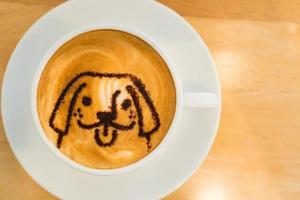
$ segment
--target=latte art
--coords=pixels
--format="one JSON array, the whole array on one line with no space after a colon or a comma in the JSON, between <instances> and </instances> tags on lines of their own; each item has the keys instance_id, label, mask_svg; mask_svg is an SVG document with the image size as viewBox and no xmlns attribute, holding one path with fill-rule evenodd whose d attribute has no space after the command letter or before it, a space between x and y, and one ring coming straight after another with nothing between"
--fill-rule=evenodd
<instances>
[{"instance_id":1,"label":"latte art","mask_svg":"<svg viewBox=\"0 0 300 200\"><path fill-rule=\"evenodd\" d=\"M95 133L94 137L97 144L102 147L109 147L113 145L117 139L118 135L118 131L125 131L132 130L136 124L139 126L139 130L138 137L144 137L147 141L148 149L152 148L150 144L152 134L159 129L160 123L159 116L154 106L149 94L141 80L131 74L115 74L109 73L83 72L72 79L63 90L59 97L51 114L49 121L49 126L59 135L56 143L58 148L60 148L64 136L68 135L71 124L72 117L77 117L77 125L83 129L94 129ZM91 108L91 102L98 103L94 101L99 101L99 105L109 108L110 111L93 111L96 115L96 121L88 124L83 122L84 115L81 113L82 109L81 106ZM154 127L148 131L144 131L144 122L143 109L150 109ZM118 123L118 109L127 110L130 108L130 115L128 115L130 123L128 124L122 124ZM87 96L83 96L81 103L76 102L81 99L81 94L84 90L88 90L89 84L96 84L98 87L94 85L89 87L96 87L96 90L100 93L95 97ZM101 138L100 135L107 137L110 132L111 136L108 142L104 142ZM65 121L62 127L55 125L55 121ZM141 97L144 100L147 106L143 108L141 107L140 102ZM74 92L68 99L68 95L72 89ZM111 96L109 105L107 101L107 96ZM98 84L93 80L89 79L99 79ZM116 104L121 101L123 101L120 107ZM113 78L119 81L117 82L112 82ZM101 125L103 128L101 134L100 130ZM67 106L67 111L62 108ZM118 84L120 79L122 84ZM134 104L135 109L131 109ZM71 88L75 86L75 90ZM123 92L123 97L120 96ZM109 85L110 82L113 86Z\"/></svg>"},{"instance_id":2,"label":"latte art","mask_svg":"<svg viewBox=\"0 0 300 200\"><path fill-rule=\"evenodd\" d=\"M37 108L40 122L45 133L50 142L63 154L72 160L85 166L97 169L112 169L126 166L142 159L154 150L161 142L167 133L175 112L176 98L175 86L170 72L167 65L158 53L148 44L139 38L125 32L110 30L98 30L81 34L62 45L49 60L42 73L39 82L37 93Z\"/></svg>"}]
</instances>

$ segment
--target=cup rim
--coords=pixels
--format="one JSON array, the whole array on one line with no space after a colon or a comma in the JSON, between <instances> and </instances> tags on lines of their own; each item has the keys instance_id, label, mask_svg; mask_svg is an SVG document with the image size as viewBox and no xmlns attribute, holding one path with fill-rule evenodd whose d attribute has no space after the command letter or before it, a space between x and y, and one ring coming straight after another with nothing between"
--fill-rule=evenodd
<instances>
[{"instance_id":1,"label":"cup rim","mask_svg":"<svg viewBox=\"0 0 300 200\"><path fill-rule=\"evenodd\" d=\"M183 102L182 86L172 62L151 36L147 35L148 34L125 26L113 25L94 24L89 26L82 27L65 35L56 41L46 52L40 61L35 71L35 72L32 84L31 95L31 111L33 118L33 120L41 139L51 152L64 163L76 169L89 174L100 175L116 175L129 172L143 166L163 152L173 135L181 115L183 107ZM41 75L46 65L49 60L63 44L81 34L98 30L113 30L128 33L141 39L148 44L159 54L166 64L171 74L175 86L176 98L175 110L172 121L164 137L154 150L142 158L128 165L117 168L109 169L98 169L89 167L72 160L57 149L53 143L48 139L41 125L40 120L38 115L36 97L37 99L37 91Z\"/></svg>"}]
</instances>

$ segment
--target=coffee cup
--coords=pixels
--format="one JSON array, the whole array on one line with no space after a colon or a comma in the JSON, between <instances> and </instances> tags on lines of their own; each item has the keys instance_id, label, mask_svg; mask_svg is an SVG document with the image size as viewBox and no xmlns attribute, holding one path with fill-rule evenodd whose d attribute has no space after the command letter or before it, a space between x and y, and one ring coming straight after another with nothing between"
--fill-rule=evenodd
<instances>
[{"instance_id":1,"label":"coffee cup","mask_svg":"<svg viewBox=\"0 0 300 200\"><path fill-rule=\"evenodd\" d=\"M32 111L39 134L44 142L55 155L67 164L75 168L88 173L103 175L112 175L127 172L138 168L163 153L163 149L167 148L169 141L176 132L176 127L183 109L208 109L218 105L217 95L203 91L195 91L190 92L189 88L184 88L169 56L161 50L155 40L144 33L122 26L90 26L73 32L58 41L50 48L41 61L35 75L32 94ZM94 65L93 58L97 64L100 60L104 66L115 65L109 59L113 56L129 56L122 59L122 64L129 62L135 54L142 56L145 51L152 55L146 57L142 60L154 59L160 68L155 68L151 72L163 69L155 77L161 76L159 80L168 80L166 84L161 84L158 92L153 92L155 87L151 88L151 80L146 80L153 73L140 72L140 68L132 74L131 68L118 72L117 67L98 70L98 65L87 70L68 73L72 71L52 71L52 76L47 76L47 68L62 70L60 60L72 59L65 65L71 67L68 63L72 63L73 68L77 69L79 65L89 64ZM86 124L80 121L88 114L82 113L84 108L97 100L87 95L81 95L81 91L76 93L81 85L82 86L97 85L96 90L104 85L120 85L124 84L126 88L118 89L107 96L111 97L106 106L108 109L96 110L92 115L97 121ZM98 47L104 51L106 57L98 60L89 54L83 59L79 56L73 59L72 55L78 46L82 47L80 55L95 48L94 46L88 49L88 45L81 45L81 42L86 42L90 44L100 43ZM128 111L133 127L128 123L127 130L124 124L115 121L118 108ZM135 159L127 161L122 156L128 157L131 152L135 152L134 147L143 146L141 152ZM80 138L71 134L70 129L77 125L82 129ZM55 86L48 88L52 80L59 74L63 74L65 78L60 78ZM142 130L147 126L146 122L141 122L140 118L152 120L153 127L148 130ZM119 155L117 162L108 162L108 164L98 164L113 156ZM158 108L157 104L161 95L164 95L164 101L167 108ZM62 103L66 104L66 110L71 112L62 114L57 114ZM127 89L127 94L131 94L130 98L125 97L118 103L122 91ZM59 93L49 102L49 95L53 89ZM76 107L76 102L70 110L72 100L77 101L84 107ZM50 107L44 118L40 117L49 104ZM94 162L98 154L108 156ZM93 156L90 161L85 162L88 158L87 154L92 151ZM143 110L143 106L147 108L148 117L139 110ZM153 137L161 132L159 139L153 142ZM69 90L74 90L68 98L65 94ZM93 148L86 151L87 140L89 148L92 143ZM126 42L126 48L117 46ZM134 126L137 133L127 136L134 130ZM66 140L69 136L71 142L67 145ZM69 128L63 123L69 120ZM161 116L166 112L170 113L165 117ZM163 121L167 124L163 129L162 127ZM89 39L102 38L95 41ZM134 91L129 90L131 84ZM142 64L148 62L137 61ZM131 105L133 110L127 109ZM114 151L114 155L107 153ZM141 55L135 52L142 51ZM121 150L117 145L122 145ZM107 36L107 40L101 41ZM69 51L68 55L63 51ZM40 99L44 99L42 105ZM138 102L141 98L144 102ZM111 48L110 44L116 45ZM87 134L83 131L92 132ZM79 145L80 151L76 150ZM115 151L108 148L115 148ZM109 51L111 55L106 55ZM77 80L85 80L80 82Z\"/></svg>"}]
</instances>

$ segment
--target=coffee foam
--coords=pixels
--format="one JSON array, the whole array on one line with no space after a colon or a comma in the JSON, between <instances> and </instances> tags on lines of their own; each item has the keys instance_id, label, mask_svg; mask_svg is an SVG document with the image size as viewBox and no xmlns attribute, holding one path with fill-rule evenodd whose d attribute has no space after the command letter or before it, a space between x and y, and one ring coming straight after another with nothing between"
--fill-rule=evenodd
<instances>
[{"instance_id":1,"label":"coffee foam","mask_svg":"<svg viewBox=\"0 0 300 200\"><path fill-rule=\"evenodd\" d=\"M164 137L172 121L175 110L176 99L175 87L170 73L164 61L154 49L142 40L132 35L123 32L110 30L99 30L82 34L65 43L52 57L47 64L40 79L37 98L37 105L40 121L45 133L51 142L58 147L60 151L74 161L89 167L100 169L109 169L121 167L135 162L146 156L157 147ZM96 112L110 113L115 109L118 116L100 116L103 120L108 117L115 117L114 124L110 123L106 127L104 123L88 128L84 124L81 128L79 121L86 125L96 124L100 120ZM62 94L62 90L67 89L56 115L53 119L53 126L49 122L56 105ZM74 105L70 112L71 117L69 121L70 125L66 133L64 128L72 100L80 87L82 87L74 101ZM83 73L85 75L77 78L68 89L67 85ZM122 129L127 126L131 129ZM130 128L131 123L135 124Z\"/></svg>"}]
</instances>

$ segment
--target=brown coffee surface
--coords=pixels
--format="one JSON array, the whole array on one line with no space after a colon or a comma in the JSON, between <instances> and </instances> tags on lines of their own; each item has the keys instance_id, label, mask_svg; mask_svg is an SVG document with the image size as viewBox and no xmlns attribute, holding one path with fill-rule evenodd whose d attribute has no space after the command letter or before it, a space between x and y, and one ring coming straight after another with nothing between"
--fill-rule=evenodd
<instances>
[{"instance_id":1,"label":"brown coffee surface","mask_svg":"<svg viewBox=\"0 0 300 200\"><path fill-rule=\"evenodd\" d=\"M146 156L157 147L166 135L174 116L176 100L175 86L169 70L166 64L159 54L148 44L140 38L124 32L112 30L98 30L81 34L62 45L50 59L46 65L39 80L37 95L37 108L40 122L47 137L62 153L74 161L88 167L100 169L111 169L126 166L139 160Z\"/></svg>"}]
</instances>

